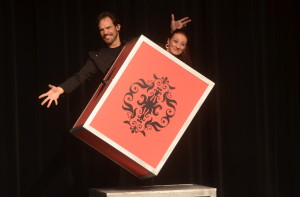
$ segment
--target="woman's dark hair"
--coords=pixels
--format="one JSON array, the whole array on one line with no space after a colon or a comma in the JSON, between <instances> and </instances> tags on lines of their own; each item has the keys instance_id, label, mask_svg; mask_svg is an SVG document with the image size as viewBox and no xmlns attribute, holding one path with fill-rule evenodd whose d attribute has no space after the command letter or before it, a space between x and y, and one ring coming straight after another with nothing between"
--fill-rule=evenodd
<instances>
[{"instance_id":1,"label":"woman's dark hair","mask_svg":"<svg viewBox=\"0 0 300 197\"><path fill-rule=\"evenodd\" d=\"M189 38L185 30L181 29L177 29L175 30L171 33L169 34L168 38L171 39L175 34L180 33L178 34L183 34L187 39L189 42Z\"/></svg>"},{"instance_id":2,"label":"woman's dark hair","mask_svg":"<svg viewBox=\"0 0 300 197\"><path fill-rule=\"evenodd\" d=\"M110 12L104 12L100 14L99 14L97 18L97 26L101 20L108 17L112 20L113 23L116 27L119 23L120 25L118 17L114 14Z\"/></svg>"}]
</instances>

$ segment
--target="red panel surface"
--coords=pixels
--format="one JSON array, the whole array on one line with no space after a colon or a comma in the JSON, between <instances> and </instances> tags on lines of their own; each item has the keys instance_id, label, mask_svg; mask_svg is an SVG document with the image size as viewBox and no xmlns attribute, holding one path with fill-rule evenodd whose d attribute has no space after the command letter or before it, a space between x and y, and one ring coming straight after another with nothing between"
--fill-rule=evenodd
<instances>
[{"instance_id":1,"label":"red panel surface","mask_svg":"<svg viewBox=\"0 0 300 197\"><path fill-rule=\"evenodd\" d=\"M91 123L91 126L95 128L108 137L156 169L156 167L187 118L208 85L191 74L168 58L162 55L147 44L143 43L114 88ZM155 81L163 83L162 77L167 77L171 86L176 88L170 92L173 99L177 102L175 115L170 120L169 124L158 132L150 126L149 130L145 130L145 136L141 133L132 133L129 125L124 123L128 118L127 111L122 109L123 101L125 95L129 90L130 86L141 79L147 81L151 81L149 84L154 81L154 74L160 79ZM143 94L147 94L145 89L140 88ZM158 111L164 113L164 108ZM162 123L158 119L157 123ZM163 95L159 95L161 99ZM141 98L136 99L141 101ZM194 91L196 88L197 92Z\"/></svg>"}]
</instances>

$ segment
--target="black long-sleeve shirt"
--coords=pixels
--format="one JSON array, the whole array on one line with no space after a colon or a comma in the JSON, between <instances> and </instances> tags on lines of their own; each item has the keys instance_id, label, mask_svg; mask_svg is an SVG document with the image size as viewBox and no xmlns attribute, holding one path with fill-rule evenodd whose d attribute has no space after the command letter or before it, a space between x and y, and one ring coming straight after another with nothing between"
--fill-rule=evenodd
<instances>
[{"instance_id":1,"label":"black long-sleeve shirt","mask_svg":"<svg viewBox=\"0 0 300 197\"><path fill-rule=\"evenodd\" d=\"M122 50L124 46L124 44L122 44L118 47L114 48L101 48L101 49L97 51L93 51L89 52L89 57L84 65L79 72L76 73L65 81L59 85L64 91L65 94L69 94L87 80L88 80L94 77L99 77L103 78L114 62Z\"/></svg>"}]
</instances>

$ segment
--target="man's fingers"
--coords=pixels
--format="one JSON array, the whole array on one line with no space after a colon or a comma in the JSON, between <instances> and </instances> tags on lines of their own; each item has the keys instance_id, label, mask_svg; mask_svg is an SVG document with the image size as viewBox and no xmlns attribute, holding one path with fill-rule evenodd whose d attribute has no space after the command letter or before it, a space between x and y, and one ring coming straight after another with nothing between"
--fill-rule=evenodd
<instances>
[{"instance_id":1,"label":"man's fingers","mask_svg":"<svg viewBox=\"0 0 300 197\"><path fill-rule=\"evenodd\" d=\"M49 100L51 99L47 98L46 99L45 98L41 104L42 105L43 105Z\"/></svg>"},{"instance_id":2,"label":"man's fingers","mask_svg":"<svg viewBox=\"0 0 300 197\"><path fill-rule=\"evenodd\" d=\"M58 102L59 101L55 100L49 98L45 98L47 99L43 99L45 100L40 104L43 105L48 102L47 107L48 108L49 108L54 100L56 106L57 104L58 106Z\"/></svg>"},{"instance_id":3,"label":"man's fingers","mask_svg":"<svg viewBox=\"0 0 300 197\"><path fill-rule=\"evenodd\" d=\"M175 20L175 18L174 14L171 14L171 20Z\"/></svg>"},{"instance_id":4,"label":"man's fingers","mask_svg":"<svg viewBox=\"0 0 300 197\"><path fill-rule=\"evenodd\" d=\"M46 93L43 94L38 97L40 99L46 96Z\"/></svg>"},{"instance_id":5,"label":"man's fingers","mask_svg":"<svg viewBox=\"0 0 300 197\"><path fill-rule=\"evenodd\" d=\"M56 86L49 84L48 83L48 87L51 89L46 93L42 94L38 97L40 99L44 97L47 97L42 101L41 105L43 105L47 103L48 101L47 108L49 108L54 100L56 106L57 104L58 106L57 96L56 89L55 91Z\"/></svg>"},{"instance_id":6,"label":"man's fingers","mask_svg":"<svg viewBox=\"0 0 300 197\"><path fill-rule=\"evenodd\" d=\"M51 89L55 87L56 86L50 84L47 86Z\"/></svg>"},{"instance_id":7,"label":"man's fingers","mask_svg":"<svg viewBox=\"0 0 300 197\"><path fill-rule=\"evenodd\" d=\"M48 108L49 108L53 100L49 100L47 107Z\"/></svg>"}]
</instances>

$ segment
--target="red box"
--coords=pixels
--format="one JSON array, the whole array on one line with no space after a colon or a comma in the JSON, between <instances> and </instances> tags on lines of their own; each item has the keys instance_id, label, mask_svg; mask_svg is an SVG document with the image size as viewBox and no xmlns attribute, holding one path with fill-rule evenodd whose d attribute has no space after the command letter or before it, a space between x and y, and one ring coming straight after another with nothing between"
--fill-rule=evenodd
<instances>
[{"instance_id":1,"label":"red box","mask_svg":"<svg viewBox=\"0 0 300 197\"><path fill-rule=\"evenodd\" d=\"M104 79L107 84L101 83L83 112L73 127L71 133L91 146L136 176L142 179L157 175L209 93L213 87L214 83L169 53L147 38L142 35L139 39L127 44L123 49L119 56Z\"/></svg>"}]
</instances>

